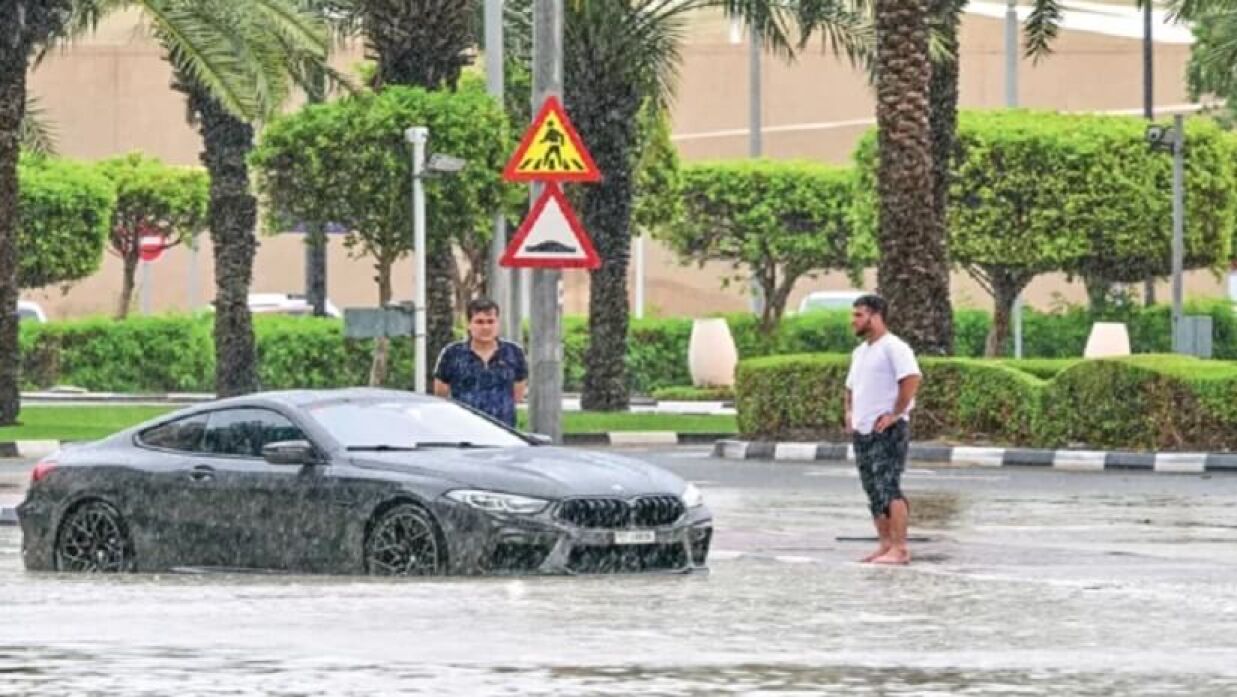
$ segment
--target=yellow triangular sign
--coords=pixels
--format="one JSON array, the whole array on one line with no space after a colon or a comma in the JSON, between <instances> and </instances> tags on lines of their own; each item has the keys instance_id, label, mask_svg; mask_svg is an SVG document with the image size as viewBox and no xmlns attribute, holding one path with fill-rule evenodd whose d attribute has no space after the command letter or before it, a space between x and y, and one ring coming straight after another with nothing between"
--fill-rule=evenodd
<instances>
[{"instance_id":1,"label":"yellow triangular sign","mask_svg":"<svg viewBox=\"0 0 1237 697\"><path fill-rule=\"evenodd\" d=\"M515 182L595 182L601 179L600 172L565 113L558 99L550 96L546 101L539 114L525 134L518 148L504 170L504 180Z\"/></svg>"}]
</instances>

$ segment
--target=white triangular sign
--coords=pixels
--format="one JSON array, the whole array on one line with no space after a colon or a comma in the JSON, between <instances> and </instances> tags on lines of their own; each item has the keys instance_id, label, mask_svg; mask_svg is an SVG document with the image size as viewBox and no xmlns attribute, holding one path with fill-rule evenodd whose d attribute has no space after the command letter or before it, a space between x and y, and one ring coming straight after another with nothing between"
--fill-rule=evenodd
<instances>
[{"instance_id":1,"label":"white triangular sign","mask_svg":"<svg viewBox=\"0 0 1237 697\"><path fill-rule=\"evenodd\" d=\"M593 269L600 266L600 260L588 236L558 185L550 184L520 227L499 264L510 267L577 268Z\"/></svg>"}]
</instances>

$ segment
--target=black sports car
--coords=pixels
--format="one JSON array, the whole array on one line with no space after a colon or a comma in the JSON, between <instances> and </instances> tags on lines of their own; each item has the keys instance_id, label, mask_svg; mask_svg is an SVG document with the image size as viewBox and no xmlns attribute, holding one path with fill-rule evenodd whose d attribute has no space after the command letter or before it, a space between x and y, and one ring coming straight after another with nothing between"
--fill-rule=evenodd
<instances>
[{"instance_id":1,"label":"black sports car","mask_svg":"<svg viewBox=\"0 0 1237 697\"><path fill-rule=\"evenodd\" d=\"M36 465L25 501L19 506L24 562L29 570L116 572L184 569L266 569L304 572L397 575L686 571L705 567L712 531L711 516L695 486L653 465L613 454L549 447L461 406L441 399L385 389L264 393L214 402L173 413L96 442L66 449Z\"/></svg>"}]
</instances>

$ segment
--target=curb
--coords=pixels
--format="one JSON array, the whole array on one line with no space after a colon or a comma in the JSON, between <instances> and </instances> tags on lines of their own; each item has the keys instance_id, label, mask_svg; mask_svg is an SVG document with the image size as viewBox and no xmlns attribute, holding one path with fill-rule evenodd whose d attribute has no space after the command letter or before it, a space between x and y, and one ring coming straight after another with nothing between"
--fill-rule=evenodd
<instances>
[{"instance_id":1,"label":"curb","mask_svg":"<svg viewBox=\"0 0 1237 697\"><path fill-rule=\"evenodd\" d=\"M618 432L584 433L563 434L563 445L639 446L654 445L712 445L733 434L703 433L682 433L670 431L620 431Z\"/></svg>"},{"instance_id":2,"label":"curb","mask_svg":"<svg viewBox=\"0 0 1237 697\"><path fill-rule=\"evenodd\" d=\"M18 525L18 520L15 506L0 506L0 526L14 526Z\"/></svg>"},{"instance_id":3,"label":"curb","mask_svg":"<svg viewBox=\"0 0 1237 697\"><path fill-rule=\"evenodd\" d=\"M61 449L62 441L44 440L25 440L12 442L0 442L0 458L38 458L52 454Z\"/></svg>"},{"instance_id":4,"label":"curb","mask_svg":"<svg viewBox=\"0 0 1237 697\"><path fill-rule=\"evenodd\" d=\"M1102 471L1146 471L1177 474L1197 474L1219 472L1237 473L1237 453L1148 453L1113 451L1045 450L1014 448L970 447L911 443L910 458L919 462L940 463L981 467L1039 467L1065 471L1097 472ZM825 443L743 441L723 439L714 443L713 457L736 460L810 461L854 461L853 447L845 443Z\"/></svg>"}]
</instances>

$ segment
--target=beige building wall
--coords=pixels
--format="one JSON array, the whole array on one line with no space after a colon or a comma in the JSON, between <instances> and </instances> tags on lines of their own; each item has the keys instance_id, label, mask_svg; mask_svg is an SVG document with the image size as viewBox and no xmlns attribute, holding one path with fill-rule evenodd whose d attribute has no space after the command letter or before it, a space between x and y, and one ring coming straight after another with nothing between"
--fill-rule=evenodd
<instances>
[{"instance_id":1,"label":"beige building wall","mask_svg":"<svg viewBox=\"0 0 1237 697\"><path fill-rule=\"evenodd\" d=\"M140 149L176 164L197 164L201 140L186 123L183 96L170 89L171 74L158 49L144 34L136 14L112 18L96 35L50 57L32 74L31 87L56 125L60 150L67 156L94 159ZM846 163L857 139L873 122L874 102L864 74L820 49L807 51L792 64L768 55L763 65L765 152L771 157ZM697 23L683 52L683 66L673 113L675 140L686 161L747 156L747 46L730 44L728 21L706 17ZM1036 65L1024 61L1020 74L1020 99L1024 106L1070 110L1133 110L1141 104L1141 42L1076 32L1062 32L1054 55ZM747 308L743 288L720 289L724 265L682 267L662 246L650 242L647 254L647 309L653 315L694 315ZM1000 107L1003 101L1002 22L968 15L962 27L961 100L964 108ZM152 267L151 293L155 312L205 306L213 296L213 266L208 239L196 256L183 247L171 250ZM119 261L108 255L101 272L67 289L49 288L23 294L41 302L53 318L112 312L117 301L121 274ZM282 235L261 239L253 282L254 292L300 292L303 287L303 254L300 236ZM350 258L336 238L330 249L329 295L340 307L371 305L378 299L370 261ZM1160 44L1156 57L1156 98L1159 105L1177 105L1187 101L1182 78L1189 47ZM1056 300L1082 301L1082 288L1058 276L1044 276L1032 284L1027 297L1033 305L1046 307ZM588 273L571 270L564 275L566 312L587 312ZM953 291L957 305L987 307L991 300L964 274L954 274ZM792 306L809 290L848 287L842 274L828 274L818 279L801 281L791 299ZM1222 282L1206 272L1189 276L1186 292L1197 295L1222 295ZM411 297L412 265L407 260L396 269L396 298ZM348 69L361 58L356 49L335 59L338 66ZM869 273L865 288L874 286L874 273Z\"/></svg>"}]
</instances>

